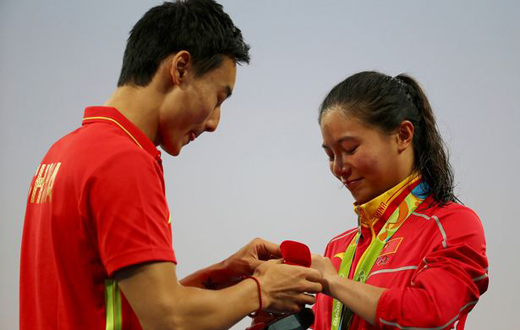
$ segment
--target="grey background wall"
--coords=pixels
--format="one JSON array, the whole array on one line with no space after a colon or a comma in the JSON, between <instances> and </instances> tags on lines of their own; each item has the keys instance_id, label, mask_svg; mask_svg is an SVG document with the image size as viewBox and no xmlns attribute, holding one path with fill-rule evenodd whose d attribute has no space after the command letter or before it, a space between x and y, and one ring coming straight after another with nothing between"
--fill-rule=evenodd
<instances>
[{"instance_id":1,"label":"grey background wall","mask_svg":"<svg viewBox=\"0 0 520 330\"><path fill-rule=\"evenodd\" d=\"M518 18L520 4L514 1L367 1L363 2L294 0L230 1L221 1L252 47L252 64L239 69L234 96L224 104L221 125L215 134L206 134L185 149L179 158L165 157L167 196L172 211L175 249L179 260L178 271L181 276L226 257L254 237L259 236L277 242L288 238L306 242L314 252L322 252L331 237L355 225L350 195L329 173L316 118L318 104L332 86L355 71L376 69L392 75L406 72L416 77L423 85L434 107L440 128L450 148L459 197L480 215L486 231L491 280L489 289L469 317L467 329L514 329L519 290L518 235L520 228L517 212L519 149L520 25ZM129 1L1 0L0 5L0 131L2 146L0 165L0 254L2 268L0 286L0 329L18 329L18 286L20 245L26 196L31 178L45 152L55 140L79 126L84 106L103 104L115 87L128 32L145 11L160 1ZM242 322L233 329L243 329L248 322Z\"/></svg>"}]
</instances>

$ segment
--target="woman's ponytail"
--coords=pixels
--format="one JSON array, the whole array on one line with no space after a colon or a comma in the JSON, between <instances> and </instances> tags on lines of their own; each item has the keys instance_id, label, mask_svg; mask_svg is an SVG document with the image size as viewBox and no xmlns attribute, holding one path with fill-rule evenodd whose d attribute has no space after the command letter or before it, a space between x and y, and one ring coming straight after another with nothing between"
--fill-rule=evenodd
<instances>
[{"instance_id":1,"label":"woman's ponytail","mask_svg":"<svg viewBox=\"0 0 520 330\"><path fill-rule=\"evenodd\" d=\"M405 89L411 102L419 113L419 120L415 127L414 140L415 168L422 174L424 179L428 184L435 200L441 204L456 200L453 190L454 182L453 172L449 161L449 157L447 149L437 127L433 112L430 104L420 85L411 77L405 74L401 74L395 77L405 85Z\"/></svg>"}]
</instances>

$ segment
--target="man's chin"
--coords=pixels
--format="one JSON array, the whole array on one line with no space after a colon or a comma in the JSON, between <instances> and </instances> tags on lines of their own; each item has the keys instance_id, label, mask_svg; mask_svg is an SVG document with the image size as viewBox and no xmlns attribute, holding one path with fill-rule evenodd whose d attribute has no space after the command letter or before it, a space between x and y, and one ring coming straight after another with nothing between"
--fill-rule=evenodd
<instances>
[{"instance_id":1,"label":"man's chin","mask_svg":"<svg viewBox=\"0 0 520 330\"><path fill-rule=\"evenodd\" d=\"M179 155L182 148L182 146L176 147L168 146L164 146L166 145L161 144L161 149L171 156L175 157Z\"/></svg>"}]
</instances>

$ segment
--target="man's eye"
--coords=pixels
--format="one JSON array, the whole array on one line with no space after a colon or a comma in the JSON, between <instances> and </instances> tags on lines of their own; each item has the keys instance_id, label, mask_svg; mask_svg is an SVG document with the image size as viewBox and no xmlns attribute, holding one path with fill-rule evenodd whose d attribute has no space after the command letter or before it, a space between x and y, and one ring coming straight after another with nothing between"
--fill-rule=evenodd
<instances>
[{"instance_id":1,"label":"man's eye","mask_svg":"<svg viewBox=\"0 0 520 330\"><path fill-rule=\"evenodd\" d=\"M217 95L215 108L219 107L220 106L221 106L225 99L226 98L219 95Z\"/></svg>"}]
</instances>

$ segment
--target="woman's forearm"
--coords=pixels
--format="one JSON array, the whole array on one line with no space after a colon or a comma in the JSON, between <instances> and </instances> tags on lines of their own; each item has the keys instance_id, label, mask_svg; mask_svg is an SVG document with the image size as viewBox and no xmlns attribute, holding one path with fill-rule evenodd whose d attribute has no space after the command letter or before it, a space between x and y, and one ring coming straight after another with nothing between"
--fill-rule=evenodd
<instances>
[{"instance_id":1,"label":"woman's forearm","mask_svg":"<svg viewBox=\"0 0 520 330\"><path fill-rule=\"evenodd\" d=\"M341 302L356 314L374 326L375 323L375 318L378 302L382 294L386 289L346 279L335 274L327 277L327 294Z\"/></svg>"}]
</instances>

